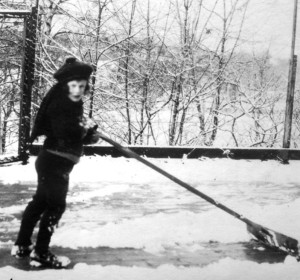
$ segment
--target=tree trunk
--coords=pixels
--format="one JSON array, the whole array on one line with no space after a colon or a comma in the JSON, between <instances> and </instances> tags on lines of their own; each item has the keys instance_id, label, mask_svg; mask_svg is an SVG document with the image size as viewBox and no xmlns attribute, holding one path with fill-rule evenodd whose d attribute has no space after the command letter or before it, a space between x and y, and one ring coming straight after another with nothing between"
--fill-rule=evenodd
<instances>
[{"instance_id":1,"label":"tree trunk","mask_svg":"<svg viewBox=\"0 0 300 280\"><path fill-rule=\"evenodd\" d=\"M14 104L13 100L8 102L7 111L4 110L3 122L2 135L2 139L1 148L3 153L7 152L6 151L7 142L7 138L8 124L9 118L13 110Z\"/></svg>"},{"instance_id":2,"label":"tree trunk","mask_svg":"<svg viewBox=\"0 0 300 280\"><path fill-rule=\"evenodd\" d=\"M205 128L205 119L203 110L201 102L199 96L197 96L196 101L196 106L198 114L199 123L199 127L201 140L201 144L205 144L206 143Z\"/></svg>"},{"instance_id":3,"label":"tree trunk","mask_svg":"<svg viewBox=\"0 0 300 280\"><path fill-rule=\"evenodd\" d=\"M8 120L7 116L4 116L3 123L2 134L1 139L2 139L1 144L1 148L3 155L6 151L6 145L7 129L7 118Z\"/></svg>"},{"instance_id":4,"label":"tree trunk","mask_svg":"<svg viewBox=\"0 0 300 280\"><path fill-rule=\"evenodd\" d=\"M96 74L97 70L95 70L95 72L92 77L91 80L91 86L90 97L89 102L90 100L89 109L89 118L92 118L93 117L94 103L94 95L96 79ZM95 68L97 68L96 66Z\"/></svg>"},{"instance_id":5,"label":"tree trunk","mask_svg":"<svg viewBox=\"0 0 300 280\"><path fill-rule=\"evenodd\" d=\"M216 96L215 97L213 107L214 105L213 114L213 128L210 140L210 145L214 145L213 144L216 139L219 123L219 112L221 96L222 88L224 82L223 79L224 63L225 47L227 31L226 30L227 26L226 9L226 0L223 0L223 33L221 43L221 52L219 58L218 56L219 61L218 65L217 82Z\"/></svg>"},{"instance_id":6,"label":"tree trunk","mask_svg":"<svg viewBox=\"0 0 300 280\"><path fill-rule=\"evenodd\" d=\"M141 105L141 125L140 140L140 144L143 145L144 139L144 129L145 131L144 124L144 113L147 109L148 94L149 88L149 80L150 68L151 50L150 29L150 1L148 0L147 13L147 46L146 67L143 84L143 93Z\"/></svg>"},{"instance_id":7,"label":"tree trunk","mask_svg":"<svg viewBox=\"0 0 300 280\"><path fill-rule=\"evenodd\" d=\"M126 113L128 124L128 144L132 144L132 137L131 120L130 109L129 90L129 67L130 57L129 59L130 53L130 42L129 38L127 44L127 48L125 51L125 55L126 57L124 69L125 73L125 97ZM132 6L129 24L128 35L128 37L130 37L132 33L133 20L135 12L136 2L136 0L132 0Z\"/></svg>"},{"instance_id":8,"label":"tree trunk","mask_svg":"<svg viewBox=\"0 0 300 280\"><path fill-rule=\"evenodd\" d=\"M140 139L140 145L143 145L143 135L145 128L144 126L148 124L144 124L144 113L146 109L146 105L147 101L148 91L149 81L148 74L146 74L144 79L143 86L142 97L141 106L140 125L140 131L139 135Z\"/></svg>"},{"instance_id":9,"label":"tree trunk","mask_svg":"<svg viewBox=\"0 0 300 280\"><path fill-rule=\"evenodd\" d=\"M2 103L0 98L0 154L3 154L3 149L2 144L3 146L2 142L3 144L3 137L2 122Z\"/></svg>"},{"instance_id":10,"label":"tree trunk","mask_svg":"<svg viewBox=\"0 0 300 280\"><path fill-rule=\"evenodd\" d=\"M97 72L98 68L97 67L99 59L100 61L99 50L100 30L100 28L102 20L102 14L105 7L106 7L107 3L105 0L103 4L102 5L100 0L98 0L98 14L96 30L95 50L95 54L94 58L95 62L94 72L91 80L90 101L89 112L89 116L91 119L93 115L94 103L94 98L96 82Z\"/></svg>"},{"instance_id":11,"label":"tree trunk","mask_svg":"<svg viewBox=\"0 0 300 280\"><path fill-rule=\"evenodd\" d=\"M175 97L172 103L171 118L171 120L169 132L169 145L172 146L175 144L175 140L177 127L177 123L179 111L178 109L180 104L180 95L182 90L181 83L181 78L179 79L175 78L174 84L175 90Z\"/></svg>"},{"instance_id":12,"label":"tree trunk","mask_svg":"<svg viewBox=\"0 0 300 280\"><path fill-rule=\"evenodd\" d=\"M182 143L183 129L184 127L186 114L188 107L184 107L182 110L181 120L180 121L178 134L175 144L178 145L178 144L181 145Z\"/></svg>"}]
</instances>

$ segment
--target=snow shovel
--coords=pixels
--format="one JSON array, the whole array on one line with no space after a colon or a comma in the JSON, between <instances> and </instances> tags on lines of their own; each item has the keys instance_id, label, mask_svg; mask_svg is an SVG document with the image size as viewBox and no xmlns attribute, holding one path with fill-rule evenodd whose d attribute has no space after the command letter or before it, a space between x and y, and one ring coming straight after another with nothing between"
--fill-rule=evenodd
<instances>
[{"instance_id":1,"label":"snow shovel","mask_svg":"<svg viewBox=\"0 0 300 280\"><path fill-rule=\"evenodd\" d=\"M281 251L285 252L285 253L297 258L297 261L300 261L300 258L298 245L298 241L295 239L285 235L253 222L245 217L232 210L196 189L188 184L184 182L155 165L141 157L127 147L124 147L114 141L101 133L99 133L100 137L105 141L112 145L118 150L128 157L133 158L139 161L163 175L181 186L191 192L200 197L231 215L247 224L247 231L251 234L258 243L266 247L274 250Z\"/></svg>"}]
</instances>

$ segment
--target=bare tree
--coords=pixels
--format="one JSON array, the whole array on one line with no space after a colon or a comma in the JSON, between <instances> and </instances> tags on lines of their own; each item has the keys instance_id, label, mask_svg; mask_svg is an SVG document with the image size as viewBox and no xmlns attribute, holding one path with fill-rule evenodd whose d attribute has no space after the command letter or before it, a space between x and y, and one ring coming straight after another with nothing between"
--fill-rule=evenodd
<instances>
[{"instance_id":1,"label":"bare tree","mask_svg":"<svg viewBox=\"0 0 300 280\"><path fill-rule=\"evenodd\" d=\"M66 55L72 55L93 65L94 73L91 80L90 95L85 101L86 113L100 124L101 128L120 140L130 144L161 144L163 140L170 145L197 145L272 146L276 145L281 134L280 87L278 83L283 75L273 72L274 68L268 56L247 55L237 52L249 0L236 0L232 1L220 0L170 0L165 4L163 12L152 6L152 1L133 0L127 1L103 0L78 1L62 0L41 0L41 14L34 105L37 108L46 88L53 83L52 74L62 63Z\"/></svg>"}]
</instances>

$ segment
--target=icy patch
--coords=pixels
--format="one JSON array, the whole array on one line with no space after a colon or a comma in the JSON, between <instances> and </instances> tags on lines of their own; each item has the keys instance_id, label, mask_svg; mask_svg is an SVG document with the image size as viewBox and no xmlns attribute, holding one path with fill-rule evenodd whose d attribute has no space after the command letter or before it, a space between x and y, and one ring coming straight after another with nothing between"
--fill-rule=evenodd
<instances>
[{"instance_id":1,"label":"icy patch","mask_svg":"<svg viewBox=\"0 0 300 280\"><path fill-rule=\"evenodd\" d=\"M159 253L170 247L192 251L202 242L216 241L222 243L232 243L249 241L250 237L246 229L245 223L217 208L213 208L202 212L196 213L189 211L180 211L172 213L160 213L120 218L116 212L116 217L104 217L105 223L101 218L102 213L97 210L89 209L82 211L67 211L62 220L62 225L56 232L52 239L53 245L72 248L89 247L100 247L105 246L119 248L129 247L134 248L143 249L152 253ZM291 203L279 205L260 206L252 203L239 204L238 213L243 214L252 221L282 233L300 240L300 224L294 221L298 221L298 211L300 208L300 198Z\"/></svg>"},{"instance_id":2,"label":"icy patch","mask_svg":"<svg viewBox=\"0 0 300 280\"><path fill-rule=\"evenodd\" d=\"M8 247L12 245L13 244L15 243L11 240L10 240L5 242L1 241L0 242L0 247L2 248L7 246Z\"/></svg>"},{"instance_id":3,"label":"icy patch","mask_svg":"<svg viewBox=\"0 0 300 280\"><path fill-rule=\"evenodd\" d=\"M22 204L24 205L18 205L6 207L0 208L0 215L11 215L15 214L20 213L24 210L27 204Z\"/></svg>"},{"instance_id":4,"label":"icy patch","mask_svg":"<svg viewBox=\"0 0 300 280\"><path fill-rule=\"evenodd\" d=\"M119 222L113 222L102 225L95 223L85 223L75 222L66 224L57 230L52 239L52 244L57 246L68 247L75 249L82 247L96 247L107 246L117 248L126 248L126 247L143 249L152 253L158 253L162 251L167 247L185 248L193 252L197 247L197 243L206 242L213 240L225 243L240 241L245 241L249 239L244 224L219 210L215 210L199 214L196 214L185 210L175 214L168 214L160 213L146 216L139 218L123 220ZM88 219L92 219L91 214Z\"/></svg>"},{"instance_id":5,"label":"icy patch","mask_svg":"<svg viewBox=\"0 0 300 280\"><path fill-rule=\"evenodd\" d=\"M14 243L12 240L9 240L5 242L1 241L0 242L0 249L6 248L11 249L11 248Z\"/></svg>"},{"instance_id":6,"label":"icy patch","mask_svg":"<svg viewBox=\"0 0 300 280\"><path fill-rule=\"evenodd\" d=\"M73 193L67 197L67 199L68 203L85 202L87 202L94 198L96 198L108 196L115 194L113 193L125 192L131 187L127 184L112 184L108 186L104 186L101 184L94 186L98 188L98 190L94 190L86 192L84 191L78 191Z\"/></svg>"}]
</instances>

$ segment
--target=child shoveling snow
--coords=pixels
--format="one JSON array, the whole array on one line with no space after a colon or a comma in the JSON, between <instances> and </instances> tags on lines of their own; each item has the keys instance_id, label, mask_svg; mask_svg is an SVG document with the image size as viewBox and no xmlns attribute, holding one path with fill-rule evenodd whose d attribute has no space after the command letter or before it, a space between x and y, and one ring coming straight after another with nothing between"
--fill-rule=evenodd
<instances>
[{"instance_id":1,"label":"child shoveling snow","mask_svg":"<svg viewBox=\"0 0 300 280\"><path fill-rule=\"evenodd\" d=\"M75 164L78 163L83 151L83 144L89 144L96 143L99 138L96 124L90 120L83 117L83 103L82 99L89 89L88 81L93 69L90 65L78 61L72 57L66 59L65 64L54 74L54 78L59 82L52 87L43 100L41 106L37 115L31 137L31 144L39 135L45 135L46 137L43 147L37 158L35 165L38 177L38 183L36 192L32 199L27 206L24 212L19 233L16 242L12 249L11 255L17 258L30 257L30 264L33 266L39 266L57 268L66 267L70 262L69 258L61 256L57 256L49 250L49 246L52 234L66 208L66 199L69 183L69 176ZM32 245L31 237L35 226L40 219L40 224L35 246Z\"/></svg>"}]
</instances>

